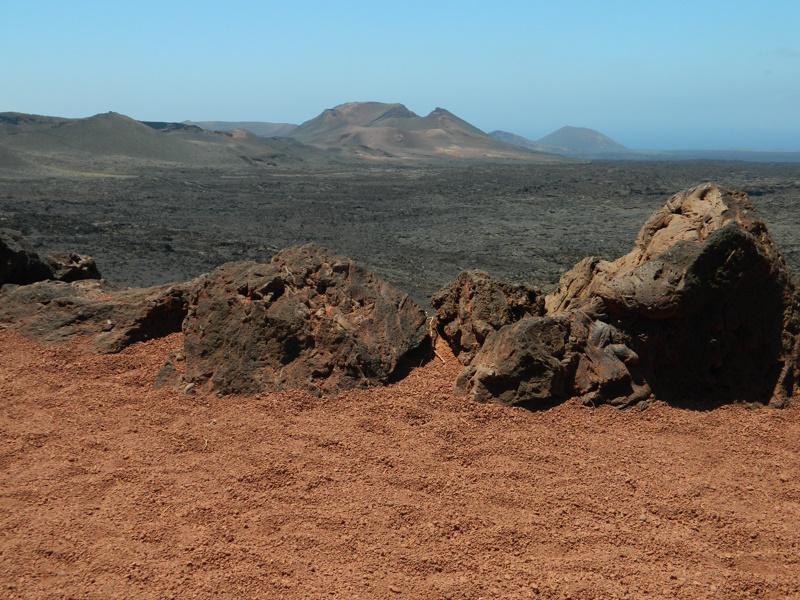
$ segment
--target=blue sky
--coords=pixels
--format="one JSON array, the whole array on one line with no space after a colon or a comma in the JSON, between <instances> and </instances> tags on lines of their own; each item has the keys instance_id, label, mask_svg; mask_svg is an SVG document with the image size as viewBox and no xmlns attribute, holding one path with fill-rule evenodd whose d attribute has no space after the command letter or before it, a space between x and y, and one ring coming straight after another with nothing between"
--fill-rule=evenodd
<instances>
[{"instance_id":1,"label":"blue sky","mask_svg":"<svg viewBox=\"0 0 800 600\"><path fill-rule=\"evenodd\" d=\"M10 0L3 6L0 45L0 110L77 117L113 110L141 120L248 120L299 123L345 101L401 102L422 115L440 105L486 131L504 129L535 140L565 125L592 127L630 147L671 149L725 147L800 148L800 0L658 2L600 1L390 2L337 1L113 2Z\"/></svg>"}]
</instances>

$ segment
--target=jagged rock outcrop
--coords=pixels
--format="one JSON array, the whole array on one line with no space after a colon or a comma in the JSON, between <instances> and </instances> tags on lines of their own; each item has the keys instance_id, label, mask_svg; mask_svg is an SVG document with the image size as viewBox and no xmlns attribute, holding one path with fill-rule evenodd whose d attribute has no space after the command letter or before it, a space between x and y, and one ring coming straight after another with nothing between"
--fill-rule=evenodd
<instances>
[{"instance_id":1,"label":"jagged rock outcrop","mask_svg":"<svg viewBox=\"0 0 800 600\"><path fill-rule=\"evenodd\" d=\"M52 270L39 256L20 232L8 229L0 229L0 286L7 283L16 284L27 284L51 278Z\"/></svg>"},{"instance_id":2,"label":"jagged rock outcrop","mask_svg":"<svg viewBox=\"0 0 800 600\"><path fill-rule=\"evenodd\" d=\"M431 305L435 312L435 326L439 334L445 339L460 362L466 366L470 363L488 335L508 324L514 323L527 316L541 316L544 312L543 296L536 290L527 286L508 284L492 278L485 271L473 270L460 273L455 281L438 291L431 299Z\"/></svg>"},{"instance_id":3,"label":"jagged rock outcrop","mask_svg":"<svg viewBox=\"0 0 800 600\"><path fill-rule=\"evenodd\" d=\"M100 279L101 276L94 261L91 257L83 256L73 253L62 253L40 256L27 241L23 236L21 232L9 229L0 229L0 286L7 284L25 285L44 280L56 280L68 282L85 279Z\"/></svg>"},{"instance_id":4,"label":"jagged rock outcrop","mask_svg":"<svg viewBox=\"0 0 800 600\"><path fill-rule=\"evenodd\" d=\"M61 343L82 336L96 352L118 352L131 343L184 331L184 348L169 357L156 384L250 394L263 389L303 388L314 393L334 393L346 389L386 383L401 374L412 358L418 362L430 355L426 313L406 295L378 279L374 274L346 258L312 244L283 250L269 264L229 263L191 282L140 289L117 287L103 280L79 280L96 269L93 262L72 254L41 259L19 235L9 235L7 272L13 281L26 281L27 285L8 283L0 288L0 324L44 343ZM53 281L54 274L65 280L79 278L75 281Z\"/></svg>"},{"instance_id":5,"label":"jagged rock outcrop","mask_svg":"<svg viewBox=\"0 0 800 600\"><path fill-rule=\"evenodd\" d=\"M282 250L269 264L227 263L203 278L193 293L184 327L185 380L201 389L208 388L225 393L255 393L264 389L302 388L314 393L335 393L340 390L386 383L402 369L406 360L416 351L424 349L428 341L425 312L406 295L378 279L375 274L344 257L313 244Z\"/></svg>"},{"instance_id":6,"label":"jagged rock outcrop","mask_svg":"<svg viewBox=\"0 0 800 600\"><path fill-rule=\"evenodd\" d=\"M478 402L497 402L510 405L522 404L531 406L540 403L545 405L577 395L582 396L588 404L610 403L617 406L628 405L649 398L650 390L637 369L638 355L626 346L627 337L620 331L579 311L557 313L551 316L525 318L490 335L471 363L458 376L455 386L456 395L465 395Z\"/></svg>"},{"instance_id":7,"label":"jagged rock outcrop","mask_svg":"<svg viewBox=\"0 0 800 600\"><path fill-rule=\"evenodd\" d=\"M50 266L51 275L50 279L66 282L70 282L88 279L101 279L101 275L93 258L70 252L64 252L44 255L43 260Z\"/></svg>"},{"instance_id":8,"label":"jagged rock outcrop","mask_svg":"<svg viewBox=\"0 0 800 600\"><path fill-rule=\"evenodd\" d=\"M7 285L0 289L0 323L30 338L46 343L62 343L77 337L87 337L93 350L103 353L115 353L135 342L161 337L180 330L187 309L186 293L191 284L157 286L149 288L119 288L104 280L81 280L69 283L60 281L46 280L27 285Z\"/></svg>"},{"instance_id":9,"label":"jagged rock outcrop","mask_svg":"<svg viewBox=\"0 0 800 600\"><path fill-rule=\"evenodd\" d=\"M498 402L511 405L564 397L569 387L568 376L575 352L570 343L571 331L569 316L562 315L554 317L526 318L504 327L499 331L492 333L468 367L462 371L456 381L456 391L458 395L468 394L471 399L480 402Z\"/></svg>"},{"instance_id":10,"label":"jagged rock outcrop","mask_svg":"<svg viewBox=\"0 0 800 600\"><path fill-rule=\"evenodd\" d=\"M459 379L461 392L480 400L521 402L538 398L518 380L519 366L499 357L504 354L527 364L544 364L544 357L529 358L528 337L522 336L522 345L515 342L522 330L557 330L543 335L560 339L567 321L571 343L564 350L546 345L535 351L553 354L567 371L552 369L554 395L582 395L587 402L627 405L653 395L679 405L711 406L726 402L741 401L783 405L797 392L800 373L800 317L798 283L745 195L709 184L676 194L650 217L639 233L633 251L613 262L586 258L563 276L557 289L544 300L549 319L506 327L489 337L467 371ZM537 379L536 391L547 387Z\"/></svg>"}]
</instances>

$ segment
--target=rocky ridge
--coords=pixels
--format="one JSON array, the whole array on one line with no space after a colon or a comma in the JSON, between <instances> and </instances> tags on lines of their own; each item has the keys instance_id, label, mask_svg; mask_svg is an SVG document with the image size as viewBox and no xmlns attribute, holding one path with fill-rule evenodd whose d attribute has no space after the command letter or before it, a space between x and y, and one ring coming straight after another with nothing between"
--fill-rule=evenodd
<instances>
[{"instance_id":1,"label":"rocky ridge","mask_svg":"<svg viewBox=\"0 0 800 600\"><path fill-rule=\"evenodd\" d=\"M267 389L299 388L317 394L387 383L402 367L406 360L429 342L425 312L405 294L379 280L374 273L346 258L313 244L282 250L266 265L254 263L230 263L197 280L192 287L187 316L183 323L186 382L225 393L252 393Z\"/></svg>"},{"instance_id":2,"label":"rocky ridge","mask_svg":"<svg viewBox=\"0 0 800 600\"><path fill-rule=\"evenodd\" d=\"M431 298L436 314L428 324L425 312L405 295L349 259L313 244L282 250L267 264L229 263L189 283L141 289L119 289L102 280L70 281L69 276L99 276L89 258L70 255L62 269L36 255L17 234L4 233L4 285L0 291L0 322L48 344L88 335L95 351L116 352L131 343L183 330L184 350L168 357L158 381L198 392L243 393L296 388L319 394L384 384L401 377L411 360L424 361L433 354L430 335L434 330L448 342L464 368L455 381L455 393L480 402L545 406L579 395L588 406L606 403L623 407L658 399L682 406L709 407L740 401L783 407L798 396L800 375L800 300L797 282L745 194L708 184L675 194L645 222L631 252L613 262L588 257L564 274L557 289L546 297L531 288L502 283L481 272L466 272Z\"/></svg>"},{"instance_id":3,"label":"rocky ridge","mask_svg":"<svg viewBox=\"0 0 800 600\"><path fill-rule=\"evenodd\" d=\"M513 404L578 395L588 404L607 403L625 407L655 397L678 405L709 406L738 401L783 405L798 394L800 313L797 282L745 194L708 184L674 195L650 217L639 233L633 251L613 262L587 257L564 275L557 289L545 298L546 316L526 319L491 334L457 382L457 391L479 401L496 401Z\"/></svg>"}]
</instances>

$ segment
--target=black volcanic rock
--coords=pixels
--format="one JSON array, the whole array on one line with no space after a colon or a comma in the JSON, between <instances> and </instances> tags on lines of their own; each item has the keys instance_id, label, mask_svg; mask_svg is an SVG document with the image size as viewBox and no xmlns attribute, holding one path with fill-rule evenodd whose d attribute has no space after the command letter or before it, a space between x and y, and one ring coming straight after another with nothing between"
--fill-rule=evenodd
<instances>
[{"instance_id":1,"label":"black volcanic rock","mask_svg":"<svg viewBox=\"0 0 800 600\"><path fill-rule=\"evenodd\" d=\"M456 395L468 395L470 399L480 402L496 402L508 405L513 405L564 398L570 388L570 357L574 355L570 347L570 321L568 315L542 318L530 317L506 326L490 335L473 360L458 376L455 386Z\"/></svg>"},{"instance_id":2,"label":"black volcanic rock","mask_svg":"<svg viewBox=\"0 0 800 600\"><path fill-rule=\"evenodd\" d=\"M50 265L41 258L20 232L8 229L0 229L0 286L7 284L29 284L34 282L52 278L53 271Z\"/></svg>"},{"instance_id":3,"label":"black volcanic rock","mask_svg":"<svg viewBox=\"0 0 800 600\"><path fill-rule=\"evenodd\" d=\"M44 260L48 265L52 274L50 278L56 280L66 282L70 282L87 279L100 279L101 275L93 258L69 252L49 254L44 256Z\"/></svg>"},{"instance_id":4,"label":"black volcanic rock","mask_svg":"<svg viewBox=\"0 0 800 600\"><path fill-rule=\"evenodd\" d=\"M647 398L651 392L658 398L677 405L705 407L740 401L783 406L800 392L800 298L797 281L744 193L727 190L710 184L676 194L651 216L640 231L632 252L613 262L587 258L563 276L559 287L544 300L549 317L532 321L528 318L491 335L459 380L459 391L476 399L515 403L543 399L551 388L553 398L573 394L583 396L586 402L627 405ZM530 330L545 340L566 340L563 345L532 340ZM554 367L556 359L564 369Z\"/></svg>"},{"instance_id":5,"label":"black volcanic rock","mask_svg":"<svg viewBox=\"0 0 800 600\"><path fill-rule=\"evenodd\" d=\"M371 272L348 259L313 244L281 250L268 264L242 262L223 265L200 281L191 298L189 312L183 327L186 380L201 389L210 388L226 393L255 393L261 390L299 388L316 393L335 393L341 390L387 383L402 367L411 354L429 344L425 312L406 295L381 281Z\"/></svg>"},{"instance_id":6,"label":"black volcanic rock","mask_svg":"<svg viewBox=\"0 0 800 600\"><path fill-rule=\"evenodd\" d=\"M489 334L508 324L514 323L527 316L541 316L544 311L543 297L537 290L523 285L513 285L493 279L484 271L474 270L461 272L456 279L432 296L431 305L435 312L435 325L438 332L447 342L454 354L463 365L469 364Z\"/></svg>"},{"instance_id":7,"label":"black volcanic rock","mask_svg":"<svg viewBox=\"0 0 800 600\"><path fill-rule=\"evenodd\" d=\"M6 285L0 289L0 323L32 339L49 344L63 343L79 337L86 339L94 350L103 353L115 353L136 342L157 338L179 331L186 312L185 292L192 284L158 286L150 288L120 288L103 280L82 280L69 283L60 281L46 280L27 285Z\"/></svg>"},{"instance_id":8,"label":"black volcanic rock","mask_svg":"<svg viewBox=\"0 0 800 600\"><path fill-rule=\"evenodd\" d=\"M41 256L36 252L19 231L8 229L0 229L0 286L7 284L25 285L49 279L68 282L84 279L99 279L101 276L94 261L91 257L79 255L75 253L59 253Z\"/></svg>"}]
</instances>

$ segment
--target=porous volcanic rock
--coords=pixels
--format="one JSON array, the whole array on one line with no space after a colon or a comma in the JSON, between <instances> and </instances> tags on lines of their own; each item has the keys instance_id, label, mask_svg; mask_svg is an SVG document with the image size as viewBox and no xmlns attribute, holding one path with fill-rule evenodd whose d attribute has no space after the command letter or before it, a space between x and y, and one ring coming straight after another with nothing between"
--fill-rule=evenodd
<instances>
[{"instance_id":1,"label":"porous volcanic rock","mask_svg":"<svg viewBox=\"0 0 800 600\"><path fill-rule=\"evenodd\" d=\"M43 259L49 266L52 274L50 278L58 281L69 282L88 279L101 279L102 277L93 258L86 256L70 252L61 252L63 253L45 254Z\"/></svg>"},{"instance_id":2,"label":"porous volcanic rock","mask_svg":"<svg viewBox=\"0 0 800 600\"><path fill-rule=\"evenodd\" d=\"M519 366L498 359L501 353L521 353L519 360L537 364L545 362L540 356L535 362L523 357L528 346L514 344L522 329L556 329L545 337L562 339L565 319L571 323L569 353L544 344L539 352L550 352L565 365L568 374L553 369L553 391L564 389L563 394L582 395L587 402L628 405L651 395L674 404L706 407L734 401L752 402L782 406L797 394L800 371L800 314L797 282L745 194L708 184L673 195L643 226L630 253L613 262L586 258L563 276L557 289L544 300L550 318L535 325L522 321L513 328L504 327L490 338L460 379L460 391L478 399L519 402L538 399L518 381ZM546 389L544 383L537 381L535 389ZM586 325L581 328L573 327L578 320Z\"/></svg>"},{"instance_id":3,"label":"porous volcanic rock","mask_svg":"<svg viewBox=\"0 0 800 600\"><path fill-rule=\"evenodd\" d=\"M439 334L445 339L460 362L466 366L470 363L488 335L508 324L514 323L527 316L541 316L544 312L543 296L536 290L524 285L515 285L492 279L486 272L478 270L460 272L455 280L432 296L431 305L435 312L435 326Z\"/></svg>"},{"instance_id":4,"label":"porous volcanic rock","mask_svg":"<svg viewBox=\"0 0 800 600\"><path fill-rule=\"evenodd\" d=\"M263 389L301 388L316 393L335 393L340 390L386 383L404 366L404 361L428 343L426 313L406 295L378 279L375 274L346 258L313 244L282 250L267 264L245 262L225 264L203 278L193 294L184 327L185 380L201 389L210 388L225 393L255 393Z\"/></svg>"},{"instance_id":5,"label":"porous volcanic rock","mask_svg":"<svg viewBox=\"0 0 800 600\"><path fill-rule=\"evenodd\" d=\"M527 317L490 335L473 360L458 376L455 386L455 394L480 402L497 402L509 405L548 405L575 395L583 396L587 404L610 403L617 406L629 405L650 397L650 390L636 366L640 358L626 345L628 337L612 326L593 319L583 311L571 311L543 317Z\"/></svg>"},{"instance_id":6,"label":"porous volcanic rock","mask_svg":"<svg viewBox=\"0 0 800 600\"><path fill-rule=\"evenodd\" d=\"M43 261L19 231L8 229L0 229L0 286L8 283L15 284L27 284L52 278L52 269L47 263Z\"/></svg>"},{"instance_id":7,"label":"porous volcanic rock","mask_svg":"<svg viewBox=\"0 0 800 600\"><path fill-rule=\"evenodd\" d=\"M510 405L564 397L569 387L570 363L575 353L570 346L570 316L560 315L555 317L527 318L506 326L497 332L492 332L469 366L461 372L456 381L456 395L466 395L478 402L498 402Z\"/></svg>"},{"instance_id":8,"label":"porous volcanic rock","mask_svg":"<svg viewBox=\"0 0 800 600\"><path fill-rule=\"evenodd\" d=\"M100 279L101 276L94 261L91 257L84 256L73 253L60 253L40 256L19 231L2 228L0 232L0 286L7 284L25 285L49 279L69 282L84 279Z\"/></svg>"},{"instance_id":9,"label":"porous volcanic rock","mask_svg":"<svg viewBox=\"0 0 800 600\"><path fill-rule=\"evenodd\" d=\"M90 348L102 353L115 353L135 342L161 337L180 330L187 308L185 297L187 289L191 284L158 286L149 288L120 288L104 280L90 280L69 282L46 280L27 285L6 285L0 288L0 323L32 339L45 343L59 344L80 336L90 338Z\"/></svg>"}]
</instances>

